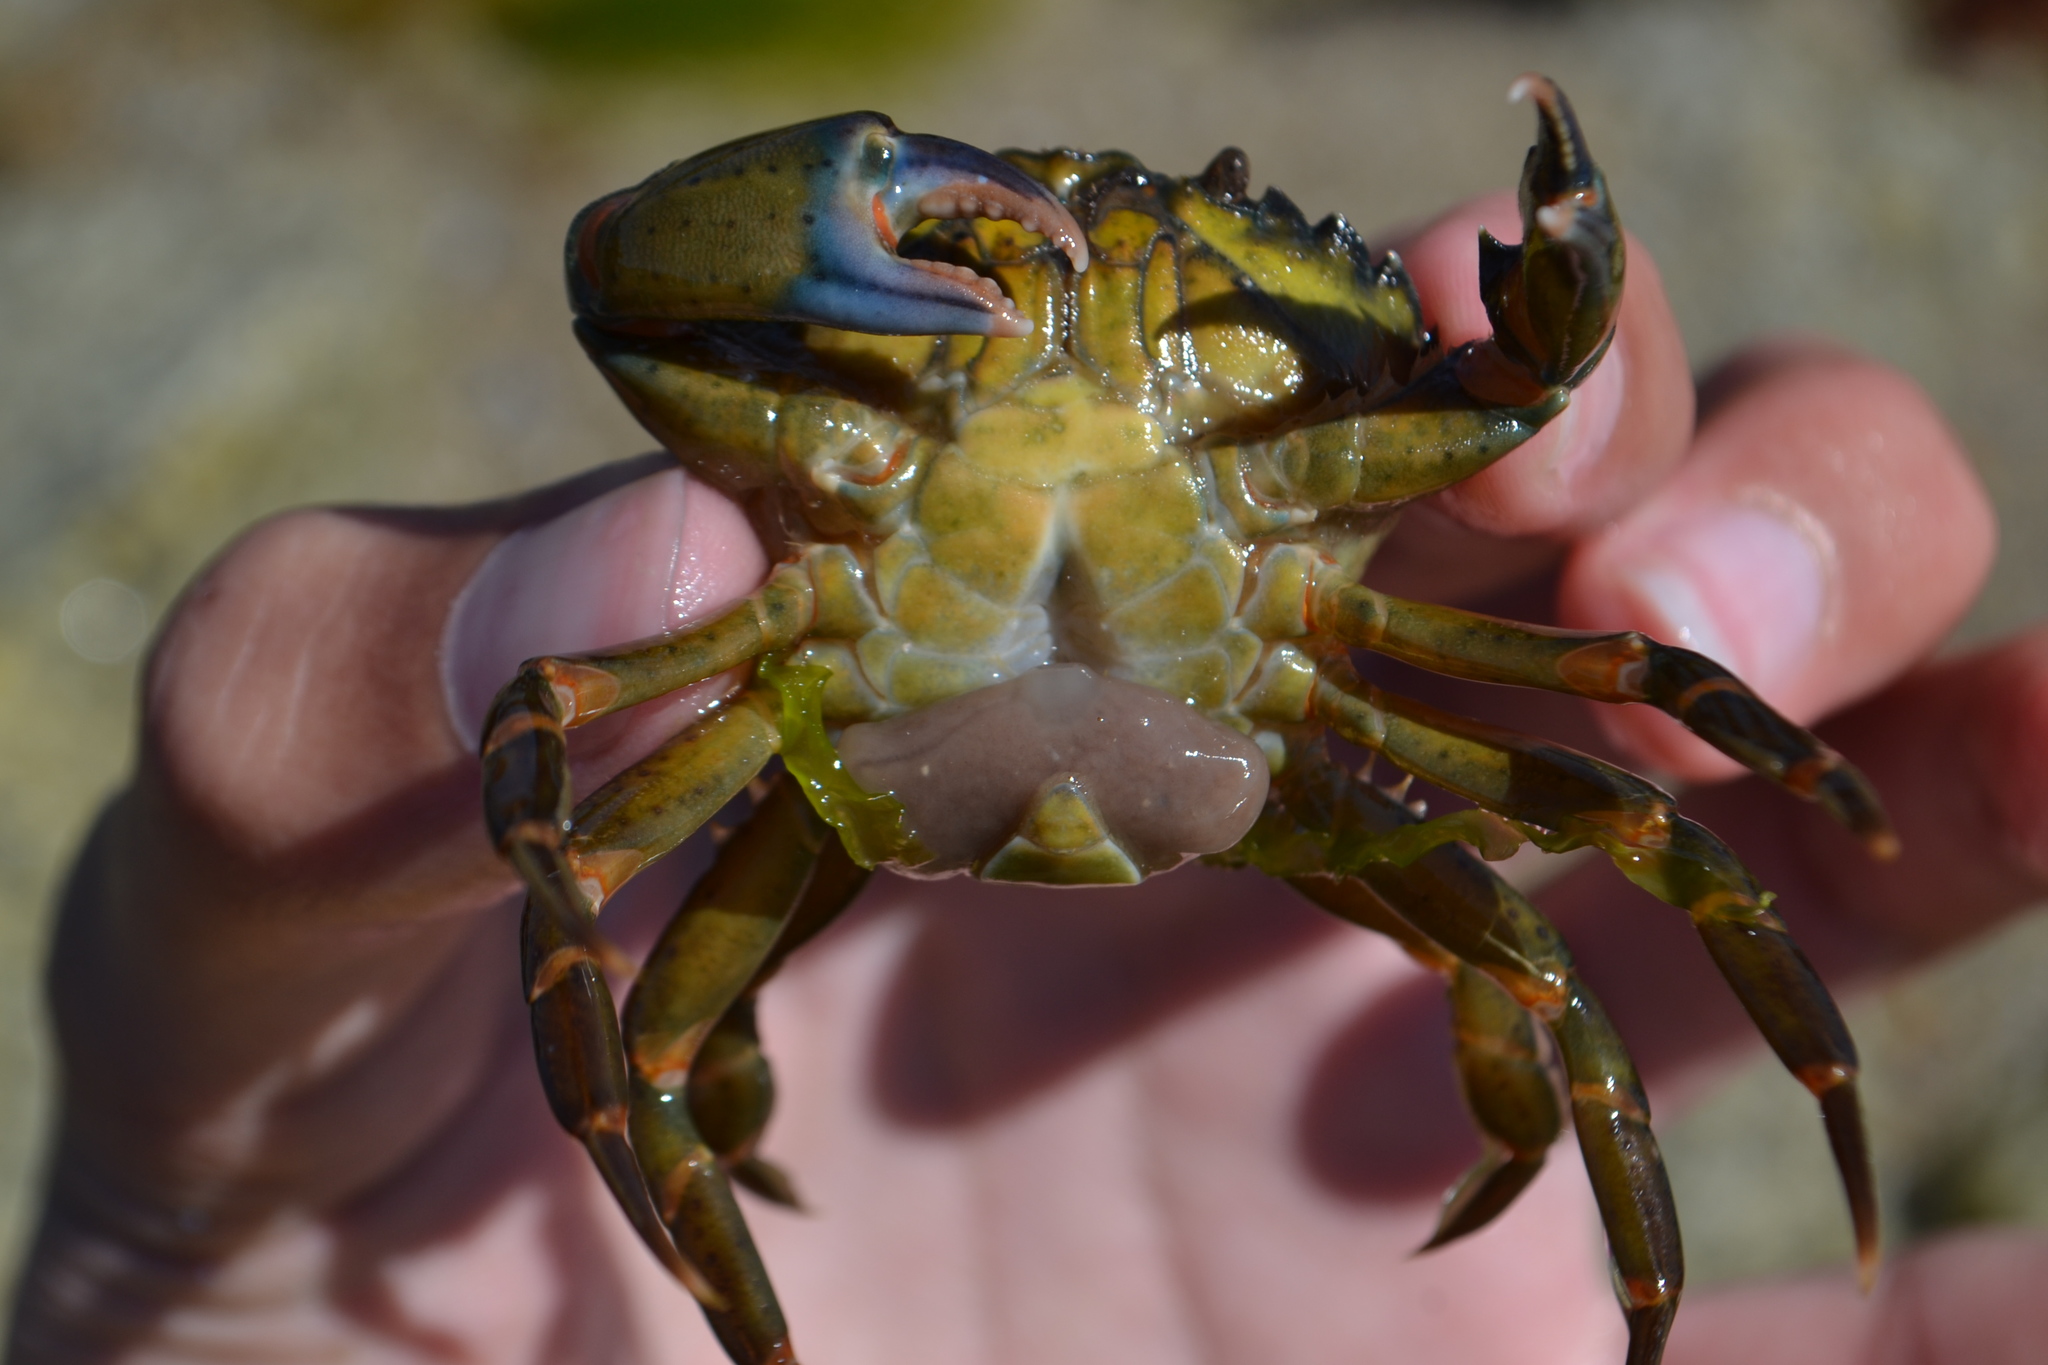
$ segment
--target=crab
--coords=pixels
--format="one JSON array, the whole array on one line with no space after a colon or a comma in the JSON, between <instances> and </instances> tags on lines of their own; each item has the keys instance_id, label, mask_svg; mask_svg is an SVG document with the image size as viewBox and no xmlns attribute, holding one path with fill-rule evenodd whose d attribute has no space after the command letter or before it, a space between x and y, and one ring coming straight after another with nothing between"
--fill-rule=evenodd
<instances>
[{"instance_id":1,"label":"crab","mask_svg":"<svg viewBox=\"0 0 2048 1365\"><path fill-rule=\"evenodd\" d=\"M748 137L697 155L582 210L568 233L567 270L578 338L640 422L695 475L740 500L781 562L752 596L692 630L600 652L531 659L497 697L482 738L488 831L527 887L522 966L541 1076L557 1119L587 1150L641 1239L697 1300L739 1365L795 1361L789 1332L732 1187L794 1205L791 1179L757 1151L774 1095L754 1016L761 986L855 897L872 869L1061 885L1135 883L1196 857L1277 876L1341 919L1388 935L1448 981L1460 1081L1484 1154L1445 1198L1431 1248L1483 1227L1526 1187L1570 1114L1611 1250L1634 1365L1660 1358L1684 1274L1672 1198L1633 1063L1555 929L1487 864L1522 846L1600 849L1632 880L1688 913L1714 961L1780 1059L1816 1097L1844 1184L1865 1275L1876 1264L1876 1207L1849 1034L1825 988L1735 854L1652 783L1589 755L1433 709L1362 680L1350 653L1371 650L1444 675L1656 706L1750 768L1829 811L1883 857L1897 845L1875 793L1848 763L1705 656L1633 633L1571 633L1390 597L1359 581L1402 506L1497 462L1561 411L1610 343L1624 277L1624 242L1605 182L1564 95L1533 74L1513 87L1539 114L1520 185L1521 243L1480 238L1480 281L1492 336L1450 349L1436 341L1397 256L1375 256L1339 216L1313 225L1276 189L1251 198L1244 154L1227 148L1194 178L1157 175L1123 152L986 152L858 112ZM755 800L650 952L620 1016L605 971L627 971L593 919L625 882L748 790ZM730 671L740 680L722 703L577 804L569 789L564 730ZM1341 759L1328 733L1470 804L1434 820Z\"/></svg>"}]
</instances>

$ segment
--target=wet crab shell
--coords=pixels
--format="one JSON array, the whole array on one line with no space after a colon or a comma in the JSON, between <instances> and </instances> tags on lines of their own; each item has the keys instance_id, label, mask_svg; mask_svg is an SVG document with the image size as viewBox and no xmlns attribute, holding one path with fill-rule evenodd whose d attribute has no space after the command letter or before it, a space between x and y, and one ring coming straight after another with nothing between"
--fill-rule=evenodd
<instances>
[{"instance_id":1,"label":"wet crab shell","mask_svg":"<svg viewBox=\"0 0 2048 1365\"><path fill-rule=\"evenodd\" d=\"M1478 856L1594 846L1644 889L1683 909L1762 1034L1818 1101L1846 1187L1865 1274L1876 1265L1876 1204L1857 1098L1855 1049L1827 992L1736 855L1653 784L1583 753L1441 712L1362 681L1349 659L1361 647L1446 675L1659 707L1785 790L1820 803L1884 857L1897 847L1875 795L1853 768L1707 658L1633 634L1579 635L1388 597L1358 582L1400 504L1483 470L1559 413L1610 341L1624 273L1621 231L1570 107L1547 80L1522 79L1541 116L1522 180L1523 241L1480 240L1480 287L1493 335L1447 351L1434 344L1398 260L1374 257L1339 218L1312 225L1277 191L1252 199L1243 155L1226 150L1198 177L1157 176L1123 153L986 153L855 113L716 147L587 208L569 234L571 292L580 340L640 421L692 471L742 500L783 562L747 601L681 634L601 652L530 660L495 702L484 735L486 819L496 845L528 886L521 955L542 1079L559 1121L584 1144L644 1243L699 1300L718 1339L740 1365L795 1361L786 1324L731 1187L793 1204L791 1180L757 1152L774 1096L753 1002L782 963L845 908L875 865L1053 883L1133 882L1197 854L1278 877L1344 920L1388 935L1447 979L1459 1076L1486 1154L1447 1197L1431 1247L1484 1227L1534 1178L1569 1109L1602 1213L1636 1365L1655 1365L1684 1278L1673 1205L1633 1063L1554 927ZM626 880L698 829L778 758L781 765L642 965L621 1018L593 914ZM747 679L725 703L578 804L569 790L565 729L735 668ZM1431 820L1332 759L1326 730L1473 804Z\"/></svg>"}]
</instances>

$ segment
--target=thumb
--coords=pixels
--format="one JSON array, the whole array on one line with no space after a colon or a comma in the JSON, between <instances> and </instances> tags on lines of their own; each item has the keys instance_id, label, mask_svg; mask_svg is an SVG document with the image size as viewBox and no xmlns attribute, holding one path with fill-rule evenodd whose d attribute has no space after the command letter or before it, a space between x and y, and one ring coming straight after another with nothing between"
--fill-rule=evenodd
<instances>
[{"instance_id":1,"label":"thumb","mask_svg":"<svg viewBox=\"0 0 2048 1365\"><path fill-rule=\"evenodd\" d=\"M613 490L557 518L519 530L501 542L486 558L450 610L441 650L445 701L455 732L474 750L491 701L524 660L543 654L575 653L676 632L720 610L760 584L767 560L742 512L723 496L672 467ZM571 735L574 790L583 795L683 727L729 684L712 679L579 728Z\"/></svg>"},{"instance_id":2,"label":"thumb","mask_svg":"<svg viewBox=\"0 0 2048 1365\"><path fill-rule=\"evenodd\" d=\"M241 1225L277 1206L321 1207L385 1174L441 1122L485 1057L512 975L510 925L487 910L513 887L482 835L475 717L491 688L531 651L654 633L752 588L762 555L733 505L666 463L628 465L512 503L447 511L313 510L273 517L232 544L187 591L154 651L145 679L143 751L135 784L112 805L76 870L60 920L50 979L66 1083L63 1163L113 1174L134 1203L208 1209L207 1226ZM644 729L612 738L615 746L658 740ZM176 1241L185 1224L151 1224Z\"/></svg>"},{"instance_id":3,"label":"thumb","mask_svg":"<svg viewBox=\"0 0 2048 1365\"><path fill-rule=\"evenodd\" d=\"M475 745L490 698L528 656L593 648L672 631L757 585L765 560L740 511L663 460L629 462L510 503L441 511L326 509L287 514L258 526L229 548L186 594L150 664L145 695L145 775L216 855L343 898L404 890L404 902L445 898L480 877L495 890L508 885L482 839ZM680 727L707 700L707 684L578 734L579 788L584 791Z\"/></svg>"}]
</instances>

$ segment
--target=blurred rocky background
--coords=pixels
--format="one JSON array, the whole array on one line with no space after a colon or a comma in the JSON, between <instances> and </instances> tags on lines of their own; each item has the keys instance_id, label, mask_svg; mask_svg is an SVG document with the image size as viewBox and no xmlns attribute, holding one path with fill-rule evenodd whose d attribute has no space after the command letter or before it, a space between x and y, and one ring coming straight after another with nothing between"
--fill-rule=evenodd
<instances>
[{"instance_id":1,"label":"blurred rocky background","mask_svg":"<svg viewBox=\"0 0 2048 1365\"><path fill-rule=\"evenodd\" d=\"M505 492L647 446L571 341L559 281L560 234L575 208L673 158L762 127L856 106L981 144L1122 146L1162 169L1194 170L1225 142L1248 149L1256 184L1281 183L1313 217L1338 208L1370 234L1513 180L1529 119L1501 96L1522 69L1552 73L1575 98L1630 224L1655 252L1701 365L1760 331L1828 334L1900 366L1932 391L1977 460L2006 526L1996 576L1962 636L1982 639L2048 608L2048 476L2038 413L2048 346L2048 69L2042 6L2011 0L1582 0L1578 3L1189 0L755 0L0 0L0 1284L5 1284L30 1207L53 1079L36 983L56 884L91 815L129 763L137 653L183 581L234 531L273 509L314 500L461 500ZM2048 920L2034 918L1854 1007L1895 1237L1973 1220L2048 1220ZM1844 1259L1845 1222L1805 1093L1760 1059L1666 1131L1696 1282Z\"/></svg>"}]
</instances>

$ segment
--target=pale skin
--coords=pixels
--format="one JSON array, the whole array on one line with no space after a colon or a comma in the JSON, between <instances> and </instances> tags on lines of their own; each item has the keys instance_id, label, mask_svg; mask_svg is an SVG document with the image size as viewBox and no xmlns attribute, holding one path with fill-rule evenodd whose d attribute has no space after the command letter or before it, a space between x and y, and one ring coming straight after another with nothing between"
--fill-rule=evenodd
<instances>
[{"instance_id":1,"label":"pale skin","mask_svg":"<svg viewBox=\"0 0 2048 1365\"><path fill-rule=\"evenodd\" d=\"M508 504L443 512L301 512L263 523L222 553L168 621L146 674L141 764L96 830L66 898L51 977L67 1087L51 1202L16 1313L13 1361L720 1361L693 1303L645 1253L541 1098L517 987L513 885L481 832L474 726L490 693L526 654L616 642L706 615L755 586L766 562L731 504L651 461ZM1620 1360L1622 1339L1584 1179L1567 1141L1520 1205L1471 1240L1415 1260L1441 1189L1475 1151L1453 1093L1438 987L1381 940L1331 924L1274 882L1196 869L1131 890L1057 892L885 880L768 990L761 1023L783 1096L764 1150L793 1171L812 1216L747 1205L805 1360L824 1365L985 1361ZM1994 544L1990 511L1950 433L1908 380L1849 354L1794 342L1751 348L1711 383L1696 426L1693 379L1647 252L1635 242L1614 353L1555 425L1500 465L1415 512L1371 579L1397 594L1469 604L1559 570L1555 618L1570 627L1640 628L1714 652L1794 720L1815 723L1885 794L1906 854L1881 868L1822 817L1751 781L1696 790L1686 807L1743 853L1838 992L1983 932L2048 891L2048 631L1935 665L1923 662L1981 585ZM2048 1326L2038 1293L2048 1245L2020 1234L1968 1234L1895 1255L1874 1298L1858 1299L1849 1273L1689 1296L1671 1341L1673 1363L2017 1361ZM1543 894L1666 1109L1752 1035L1682 919L1600 866L1581 866ZM1474 225L1515 236L1512 202L1493 198L1447 214L1404 249L1427 307L1452 343L1486 330L1473 283ZM1702 783L1728 777L1728 762L1640 706L1600 717L1629 761ZM652 745L705 697L702 688L657 714L580 731L579 789ZM606 928L639 950L703 858L687 851L621 896ZM1494 690L1486 714L1571 743L1601 742L1580 704Z\"/></svg>"}]
</instances>

